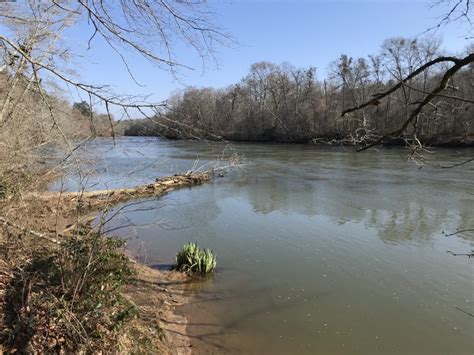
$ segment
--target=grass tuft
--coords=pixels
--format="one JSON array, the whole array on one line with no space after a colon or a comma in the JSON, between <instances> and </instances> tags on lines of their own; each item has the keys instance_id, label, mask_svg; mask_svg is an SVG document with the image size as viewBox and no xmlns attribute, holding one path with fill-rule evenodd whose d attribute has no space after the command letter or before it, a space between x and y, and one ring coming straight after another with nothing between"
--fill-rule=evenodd
<instances>
[{"instance_id":1,"label":"grass tuft","mask_svg":"<svg viewBox=\"0 0 474 355\"><path fill-rule=\"evenodd\" d=\"M202 249L195 243L190 242L184 245L182 249L179 252L176 257L177 267L178 270L191 273L199 273L203 275L213 272L216 266L216 257L212 251L208 249Z\"/></svg>"}]
</instances>

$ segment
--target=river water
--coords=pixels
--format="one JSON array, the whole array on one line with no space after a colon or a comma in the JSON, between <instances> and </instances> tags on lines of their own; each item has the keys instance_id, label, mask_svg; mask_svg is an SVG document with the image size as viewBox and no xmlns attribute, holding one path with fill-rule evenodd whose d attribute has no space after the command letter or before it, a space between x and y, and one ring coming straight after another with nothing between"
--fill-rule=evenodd
<instances>
[{"instance_id":1,"label":"river water","mask_svg":"<svg viewBox=\"0 0 474 355\"><path fill-rule=\"evenodd\" d=\"M474 247L474 232L468 232L447 237L442 234L474 226L474 163L449 170L426 166L420 169L406 158L407 151L399 148L356 153L349 149L292 145L235 144L231 146L203 142L169 141L153 138L119 138L114 146L110 140L98 140L86 146L84 155L92 157L95 173L82 179L91 188L131 186L152 181L157 177L191 169L214 159L224 151L245 157L245 166L207 184L177 191L158 199L151 199L116 208L117 217L110 225L115 234L128 238L130 251L150 265L164 266L173 263L175 254L186 241L194 241L217 252L218 267L213 279L198 284L193 303L179 309L189 320L188 331L196 345L208 353L286 354L474 354L474 259L448 254L470 252ZM474 149L453 150L437 149L432 156L440 163L446 164L474 154ZM64 182L66 187L74 188L72 177Z\"/></svg>"}]
</instances>

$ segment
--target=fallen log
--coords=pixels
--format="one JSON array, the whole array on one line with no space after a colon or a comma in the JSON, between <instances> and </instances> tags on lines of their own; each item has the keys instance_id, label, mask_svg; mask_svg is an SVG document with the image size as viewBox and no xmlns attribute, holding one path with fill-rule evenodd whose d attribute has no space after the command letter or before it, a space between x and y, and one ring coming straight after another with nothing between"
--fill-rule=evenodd
<instances>
[{"instance_id":1,"label":"fallen log","mask_svg":"<svg viewBox=\"0 0 474 355\"><path fill-rule=\"evenodd\" d=\"M96 217L96 211L108 209L120 203L138 199L156 196L161 196L176 189L198 185L212 179L212 172L195 173L195 172L159 178L153 183L127 188L90 191L68 192L36 192L24 197L22 201L24 206L29 206L26 214L29 218L12 217L13 219L0 215L0 227L6 227L13 228L40 239L59 244L58 238L68 234L82 225L89 225ZM33 230L32 226L41 226L41 230ZM16 220L21 220L26 223L17 223Z\"/></svg>"},{"instance_id":2,"label":"fallen log","mask_svg":"<svg viewBox=\"0 0 474 355\"><path fill-rule=\"evenodd\" d=\"M51 192L39 194L35 194L34 197L49 202L53 202L64 208L68 208L72 204L79 205L83 208L91 210L124 202L134 199L144 198L154 196L159 196L179 188L197 185L210 180L212 176L208 171L203 173L194 173L178 174L157 179L154 183L146 184L131 188L110 189L91 191L67 192Z\"/></svg>"}]
</instances>

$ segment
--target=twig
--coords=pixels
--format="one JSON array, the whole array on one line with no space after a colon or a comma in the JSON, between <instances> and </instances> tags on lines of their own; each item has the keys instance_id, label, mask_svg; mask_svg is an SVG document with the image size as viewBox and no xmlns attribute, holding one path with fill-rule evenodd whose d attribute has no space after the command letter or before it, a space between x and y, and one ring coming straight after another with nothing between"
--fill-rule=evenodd
<instances>
[{"instance_id":1,"label":"twig","mask_svg":"<svg viewBox=\"0 0 474 355\"><path fill-rule=\"evenodd\" d=\"M474 250L473 250L469 253L454 253L453 251L449 250L448 249L447 253L452 255L455 256L467 256L469 258L474 257Z\"/></svg>"},{"instance_id":2,"label":"twig","mask_svg":"<svg viewBox=\"0 0 474 355\"><path fill-rule=\"evenodd\" d=\"M474 314L464 310L464 309L461 308L457 306L455 306L455 310L456 309L464 313L469 316L474 317Z\"/></svg>"},{"instance_id":3,"label":"twig","mask_svg":"<svg viewBox=\"0 0 474 355\"><path fill-rule=\"evenodd\" d=\"M469 228L467 229L457 230L456 232L452 233L450 233L448 234L443 231L442 232L443 236L447 237L455 235L460 233L469 232L474 232L474 228Z\"/></svg>"}]
</instances>

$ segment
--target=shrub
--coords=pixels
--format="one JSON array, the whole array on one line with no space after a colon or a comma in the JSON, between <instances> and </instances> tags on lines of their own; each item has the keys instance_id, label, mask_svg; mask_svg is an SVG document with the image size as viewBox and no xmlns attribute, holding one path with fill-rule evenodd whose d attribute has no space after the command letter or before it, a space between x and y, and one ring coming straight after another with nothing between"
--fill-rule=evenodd
<instances>
[{"instance_id":1,"label":"shrub","mask_svg":"<svg viewBox=\"0 0 474 355\"><path fill-rule=\"evenodd\" d=\"M187 272L192 273L199 273L203 275L211 273L216 267L216 257L211 250L207 249L202 249L194 243L186 243L183 247L179 252L176 257L177 267L178 270Z\"/></svg>"},{"instance_id":2,"label":"shrub","mask_svg":"<svg viewBox=\"0 0 474 355\"><path fill-rule=\"evenodd\" d=\"M121 296L121 287L128 283L134 272L128 259L123 253L124 241L109 238L92 231L87 231L71 238L64 239L56 251L44 250L34 250L30 255L27 248L21 251L28 255L24 263L15 271L6 291L5 320L4 329L0 331L0 343L8 349L15 349L20 352L51 353L83 352L92 353L113 348L115 338L125 319L136 314L135 306Z\"/></svg>"}]
</instances>

